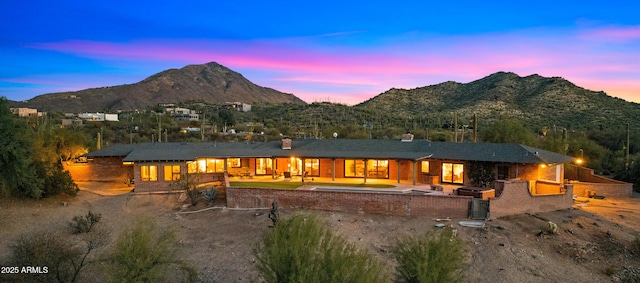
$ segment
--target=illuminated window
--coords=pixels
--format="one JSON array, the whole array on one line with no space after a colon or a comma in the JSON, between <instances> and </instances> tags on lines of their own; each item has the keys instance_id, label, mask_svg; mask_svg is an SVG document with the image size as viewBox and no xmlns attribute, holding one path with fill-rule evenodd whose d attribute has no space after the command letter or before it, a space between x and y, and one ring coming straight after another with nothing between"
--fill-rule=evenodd
<instances>
[{"instance_id":1,"label":"illuminated window","mask_svg":"<svg viewBox=\"0 0 640 283\"><path fill-rule=\"evenodd\" d=\"M166 165L168 166L164 166L164 180L167 181L179 180L181 172L180 171L180 165Z\"/></svg>"},{"instance_id":2,"label":"illuminated window","mask_svg":"<svg viewBox=\"0 0 640 283\"><path fill-rule=\"evenodd\" d=\"M379 178L384 179L388 178L388 160L368 160L367 163L367 177L372 178Z\"/></svg>"},{"instance_id":3,"label":"illuminated window","mask_svg":"<svg viewBox=\"0 0 640 283\"><path fill-rule=\"evenodd\" d=\"M429 161L421 161L421 173L429 173Z\"/></svg>"},{"instance_id":4,"label":"illuminated window","mask_svg":"<svg viewBox=\"0 0 640 283\"><path fill-rule=\"evenodd\" d=\"M365 162L362 160L350 160L346 159L345 162L345 177L365 177L365 173L368 178L378 178L385 179L389 177L389 164L388 160L367 160L366 169L367 172L365 172Z\"/></svg>"},{"instance_id":5,"label":"illuminated window","mask_svg":"<svg viewBox=\"0 0 640 283\"><path fill-rule=\"evenodd\" d=\"M255 159L256 165L255 169L256 171L256 175L268 175L272 174L273 162L271 158L257 158Z\"/></svg>"},{"instance_id":6,"label":"illuminated window","mask_svg":"<svg viewBox=\"0 0 640 283\"><path fill-rule=\"evenodd\" d=\"M464 165L462 164L450 163L443 163L442 166L442 181L446 183L450 183L463 184L464 178Z\"/></svg>"},{"instance_id":7,"label":"illuminated window","mask_svg":"<svg viewBox=\"0 0 640 283\"><path fill-rule=\"evenodd\" d=\"M348 159L346 160L345 161L345 177L364 177L365 172L364 171L364 161L362 160L352 160Z\"/></svg>"},{"instance_id":8,"label":"illuminated window","mask_svg":"<svg viewBox=\"0 0 640 283\"><path fill-rule=\"evenodd\" d=\"M189 161L191 162L187 162L187 172L191 174L193 173L197 173L198 171L198 163L195 161Z\"/></svg>"},{"instance_id":9,"label":"illuminated window","mask_svg":"<svg viewBox=\"0 0 640 283\"><path fill-rule=\"evenodd\" d=\"M227 161L228 167L231 168L239 168L241 167L241 163L240 158L228 158Z\"/></svg>"},{"instance_id":10,"label":"illuminated window","mask_svg":"<svg viewBox=\"0 0 640 283\"><path fill-rule=\"evenodd\" d=\"M304 171L308 173L307 174L306 176L320 176L319 163L319 159L305 159L305 167Z\"/></svg>"},{"instance_id":11,"label":"illuminated window","mask_svg":"<svg viewBox=\"0 0 640 283\"><path fill-rule=\"evenodd\" d=\"M141 176L141 180L144 181L157 181L157 166L153 165L151 166L141 166L140 168Z\"/></svg>"},{"instance_id":12,"label":"illuminated window","mask_svg":"<svg viewBox=\"0 0 640 283\"><path fill-rule=\"evenodd\" d=\"M204 173L215 173L224 172L224 159L205 158L201 158L197 160L197 172ZM192 173L191 168L189 168L189 172Z\"/></svg>"}]
</instances>

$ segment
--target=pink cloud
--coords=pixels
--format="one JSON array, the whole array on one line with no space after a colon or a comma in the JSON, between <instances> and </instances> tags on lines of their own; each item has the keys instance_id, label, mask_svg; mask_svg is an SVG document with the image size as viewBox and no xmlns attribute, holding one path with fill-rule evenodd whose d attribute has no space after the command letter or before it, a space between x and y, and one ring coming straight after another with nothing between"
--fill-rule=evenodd
<instances>
[{"instance_id":1,"label":"pink cloud","mask_svg":"<svg viewBox=\"0 0 640 283\"><path fill-rule=\"evenodd\" d=\"M609 41L620 42L631 41L640 39L640 26L631 26L627 27L613 27L599 28L586 31L582 33L580 37L584 39L593 40L604 40Z\"/></svg>"}]
</instances>

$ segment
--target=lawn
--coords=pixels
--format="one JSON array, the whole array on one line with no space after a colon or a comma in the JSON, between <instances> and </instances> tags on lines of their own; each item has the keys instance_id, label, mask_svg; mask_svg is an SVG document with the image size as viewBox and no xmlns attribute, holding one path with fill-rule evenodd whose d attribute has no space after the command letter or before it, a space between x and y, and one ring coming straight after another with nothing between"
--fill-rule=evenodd
<instances>
[{"instance_id":1,"label":"lawn","mask_svg":"<svg viewBox=\"0 0 640 283\"><path fill-rule=\"evenodd\" d=\"M362 184L340 183L314 182L254 182L240 182L242 181L235 182L233 181L229 183L233 187L267 188L292 189L298 188L303 185L326 186L338 187L355 187L378 188L392 188L396 186L387 184Z\"/></svg>"}]
</instances>

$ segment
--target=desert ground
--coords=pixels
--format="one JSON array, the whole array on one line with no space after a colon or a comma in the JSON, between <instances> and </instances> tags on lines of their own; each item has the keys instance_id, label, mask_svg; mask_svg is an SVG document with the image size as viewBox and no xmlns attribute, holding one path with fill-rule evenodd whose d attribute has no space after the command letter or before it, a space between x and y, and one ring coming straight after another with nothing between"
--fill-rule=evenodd
<instances>
[{"instance_id":1,"label":"desert ground","mask_svg":"<svg viewBox=\"0 0 640 283\"><path fill-rule=\"evenodd\" d=\"M435 227L436 222L451 225L466 244L466 265L460 272L466 282L636 282L640 276L640 254L631 248L635 237L640 234L640 198L625 199L580 199L581 207L546 213L518 215L484 221L485 228L460 227L458 218L440 222L430 218L418 217L399 217L319 211L298 211L280 210L283 217L296 213L316 213L336 232L362 248L370 250L393 272L395 264L391 254L398 236L421 234ZM159 229L174 228L178 231L177 244L183 256L197 269L199 282L260 282L253 251L272 223L266 210L236 210L212 207L204 199L195 206L184 208L185 200L178 194L127 194L128 188L104 189L108 185L86 183L76 197L57 197L41 200L0 200L0 263L6 262L10 255L10 246L20 234L36 231L57 231L71 234L68 224L75 215L83 215L90 211L101 213L103 218L97 225L112 231L112 239L140 214L155 218ZM558 225L558 234L541 233L550 220ZM82 275L82 282L100 281L88 268ZM220 199L213 206L224 204ZM102 252L112 248L107 245Z\"/></svg>"}]
</instances>

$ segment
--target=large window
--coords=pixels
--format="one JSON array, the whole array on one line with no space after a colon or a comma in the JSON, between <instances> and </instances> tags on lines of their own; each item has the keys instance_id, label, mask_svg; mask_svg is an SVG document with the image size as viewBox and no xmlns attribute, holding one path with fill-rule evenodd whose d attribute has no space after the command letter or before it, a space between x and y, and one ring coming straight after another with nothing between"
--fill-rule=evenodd
<instances>
[{"instance_id":1,"label":"large window","mask_svg":"<svg viewBox=\"0 0 640 283\"><path fill-rule=\"evenodd\" d=\"M141 180L144 181L157 181L157 166L153 165L151 166L140 166Z\"/></svg>"},{"instance_id":2,"label":"large window","mask_svg":"<svg viewBox=\"0 0 640 283\"><path fill-rule=\"evenodd\" d=\"M270 158L256 158L256 175L270 175L272 174L273 166L273 160Z\"/></svg>"},{"instance_id":3,"label":"large window","mask_svg":"<svg viewBox=\"0 0 640 283\"><path fill-rule=\"evenodd\" d=\"M345 177L364 177L365 172L364 171L364 161L362 160L352 160L348 159L346 160L345 161Z\"/></svg>"},{"instance_id":4,"label":"large window","mask_svg":"<svg viewBox=\"0 0 640 283\"><path fill-rule=\"evenodd\" d=\"M197 159L197 172L204 173L219 173L224 172L224 159L206 158L199 158L201 159ZM196 172L192 172L193 168L191 164L189 170L190 173L194 173Z\"/></svg>"},{"instance_id":5,"label":"large window","mask_svg":"<svg viewBox=\"0 0 640 283\"><path fill-rule=\"evenodd\" d=\"M365 164L364 160L354 160L346 159L345 162L345 177L365 177L365 173L368 178L379 178L384 179L389 177L389 164L388 160L367 160L366 167L366 173L365 170Z\"/></svg>"},{"instance_id":6,"label":"large window","mask_svg":"<svg viewBox=\"0 0 640 283\"><path fill-rule=\"evenodd\" d=\"M368 160L367 163L367 177L372 178L379 178L384 179L388 178L389 175L388 160Z\"/></svg>"},{"instance_id":7,"label":"large window","mask_svg":"<svg viewBox=\"0 0 640 283\"><path fill-rule=\"evenodd\" d=\"M179 180L181 172L180 171L180 165L168 165L164 166L164 180L167 181Z\"/></svg>"},{"instance_id":8,"label":"large window","mask_svg":"<svg viewBox=\"0 0 640 283\"><path fill-rule=\"evenodd\" d=\"M450 163L443 163L442 166L442 182L449 183L463 184L464 178L464 165L462 164Z\"/></svg>"},{"instance_id":9,"label":"large window","mask_svg":"<svg viewBox=\"0 0 640 283\"><path fill-rule=\"evenodd\" d=\"M320 176L319 161L319 159L305 159L305 167L304 171L307 172L307 176Z\"/></svg>"}]
</instances>

